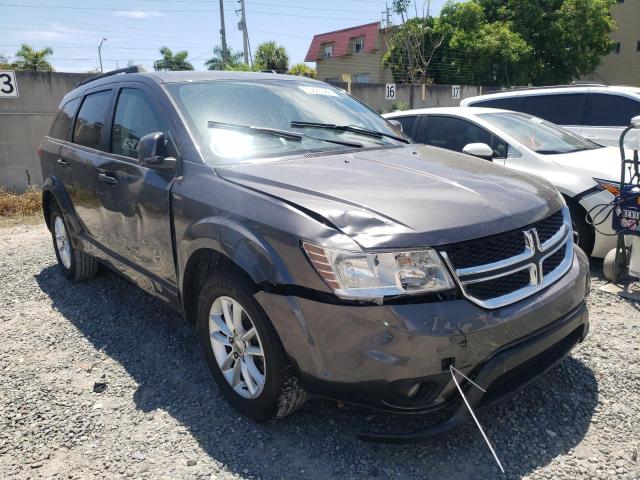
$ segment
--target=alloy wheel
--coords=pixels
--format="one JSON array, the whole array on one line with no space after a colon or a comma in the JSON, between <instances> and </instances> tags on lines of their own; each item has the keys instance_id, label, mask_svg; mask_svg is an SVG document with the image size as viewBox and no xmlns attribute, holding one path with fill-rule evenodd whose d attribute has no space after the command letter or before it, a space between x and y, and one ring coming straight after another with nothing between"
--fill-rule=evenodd
<instances>
[{"instance_id":1,"label":"alloy wheel","mask_svg":"<svg viewBox=\"0 0 640 480\"><path fill-rule=\"evenodd\" d=\"M68 270L71 266L71 247L64 222L61 216L56 216L54 224L54 232L57 249L61 261L64 267Z\"/></svg>"},{"instance_id":2,"label":"alloy wheel","mask_svg":"<svg viewBox=\"0 0 640 480\"><path fill-rule=\"evenodd\" d=\"M221 296L214 301L209 312L209 332L212 350L219 368L227 382L237 394L247 399L254 399L259 396L265 386L266 372L266 367L261 339L255 326L248 313L238 301L228 296Z\"/></svg>"}]
</instances>

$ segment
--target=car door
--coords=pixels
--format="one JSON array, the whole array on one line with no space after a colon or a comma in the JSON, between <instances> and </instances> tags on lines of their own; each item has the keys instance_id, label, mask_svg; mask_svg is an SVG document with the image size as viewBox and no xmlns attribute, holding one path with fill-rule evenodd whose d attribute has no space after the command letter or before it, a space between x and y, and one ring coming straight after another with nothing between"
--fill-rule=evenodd
<instances>
[{"instance_id":1,"label":"car door","mask_svg":"<svg viewBox=\"0 0 640 480\"><path fill-rule=\"evenodd\" d=\"M493 162L503 165L508 151L508 145L498 137L470 120L463 118L445 115L422 115L419 125L415 131L414 140L418 143L422 143L455 151L462 152L465 146L471 143L484 143L490 146L494 152Z\"/></svg>"},{"instance_id":2,"label":"car door","mask_svg":"<svg viewBox=\"0 0 640 480\"><path fill-rule=\"evenodd\" d=\"M613 146L618 146L621 133L630 123L632 117L640 115L640 99L615 93L605 93L591 92L588 96L588 105L581 135L599 144ZM627 136L628 142L626 146L630 146L637 134L637 132Z\"/></svg>"},{"instance_id":3,"label":"car door","mask_svg":"<svg viewBox=\"0 0 640 480\"><path fill-rule=\"evenodd\" d=\"M138 161L137 146L140 138L150 133L163 132L168 142L169 156L177 157L175 141L176 136L171 127L166 112L156 99L154 92L142 84L129 82L121 84L116 93L116 101L109 134L109 151L97 172L100 194L100 210L105 236L105 244L120 269L139 283L142 287L168 299L176 284L169 204L169 196L174 174L155 170L142 165Z\"/></svg>"},{"instance_id":4,"label":"car door","mask_svg":"<svg viewBox=\"0 0 640 480\"><path fill-rule=\"evenodd\" d=\"M110 111L113 95L113 89L103 87L90 90L85 94L74 122L72 138L70 143L64 142L61 147L57 164L57 172L63 179L65 188L70 197L85 238L98 244L103 244L104 240L99 205L96 177L96 172L106 145L106 133L104 128Z\"/></svg>"}]
</instances>

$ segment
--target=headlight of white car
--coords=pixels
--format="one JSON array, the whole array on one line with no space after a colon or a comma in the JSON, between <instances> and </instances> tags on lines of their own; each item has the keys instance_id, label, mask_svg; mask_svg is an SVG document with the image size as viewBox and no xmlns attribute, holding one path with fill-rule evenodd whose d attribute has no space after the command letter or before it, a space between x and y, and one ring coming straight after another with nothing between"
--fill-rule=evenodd
<instances>
[{"instance_id":1,"label":"headlight of white car","mask_svg":"<svg viewBox=\"0 0 640 480\"><path fill-rule=\"evenodd\" d=\"M407 251L392 251L373 253L357 252L324 248L305 242L303 248L318 273L337 296L347 299L366 299L371 300L390 296L436 292L453 288L454 283L445 266L435 251L431 249L423 249Z\"/></svg>"}]
</instances>

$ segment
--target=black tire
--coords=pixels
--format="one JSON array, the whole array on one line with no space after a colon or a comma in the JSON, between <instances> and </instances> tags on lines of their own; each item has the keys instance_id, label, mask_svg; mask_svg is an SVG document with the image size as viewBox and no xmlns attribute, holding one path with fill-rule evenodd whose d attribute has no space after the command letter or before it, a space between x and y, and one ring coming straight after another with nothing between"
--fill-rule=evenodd
<instances>
[{"instance_id":1,"label":"black tire","mask_svg":"<svg viewBox=\"0 0 640 480\"><path fill-rule=\"evenodd\" d=\"M574 233L577 237L577 245L584 251L586 255L590 257L593 250L595 239L595 231L593 226L587 223L586 218L586 213L583 208L571 200L567 200L567 206L569 207Z\"/></svg>"},{"instance_id":2,"label":"black tire","mask_svg":"<svg viewBox=\"0 0 640 480\"><path fill-rule=\"evenodd\" d=\"M606 280L612 283L616 283L627 274L627 265L624 265L622 261L618 259L618 266L616 271L616 275L614 277L614 272L616 260L616 249L611 249L613 250L609 251L603 260L603 274Z\"/></svg>"},{"instance_id":3,"label":"black tire","mask_svg":"<svg viewBox=\"0 0 640 480\"><path fill-rule=\"evenodd\" d=\"M58 264L65 276L73 281L79 281L86 280L95 276L98 270L98 262L96 258L75 248L70 240L68 224L63 214L57 205L52 205L50 211L50 226L54 248ZM56 221L58 218L62 220L67 237L69 249L69 261L67 265L63 262L56 238Z\"/></svg>"},{"instance_id":4,"label":"black tire","mask_svg":"<svg viewBox=\"0 0 640 480\"><path fill-rule=\"evenodd\" d=\"M254 298L252 285L240 275L233 273L220 273L209 278L204 284L199 295L197 325L198 332L206 359L215 380L226 399L240 412L258 422L264 422L274 418L282 418L298 410L308 398L308 393L300 384L288 362L280 341L267 316ZM226 380L216 359L211 342L209 328L209 314L214 303L220 297L230 297L239 302L249 316L258 333L264 354L263 365L265 372L265 382L261 392L256 398L245 398L238 394Z\"/></svg>"}]
</instances>

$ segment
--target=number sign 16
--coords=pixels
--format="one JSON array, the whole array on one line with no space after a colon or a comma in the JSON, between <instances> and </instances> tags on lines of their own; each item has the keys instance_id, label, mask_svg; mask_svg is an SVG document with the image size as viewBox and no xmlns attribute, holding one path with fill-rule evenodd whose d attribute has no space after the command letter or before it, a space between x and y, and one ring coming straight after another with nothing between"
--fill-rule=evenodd
<instances>
[{"instance_id":1,"label":"number sign 16","mask_svg":"<svg viewBox=\"0 0 640 480\"><path fill-rule=\"evenodd\" d=\"M394 84L386 84L385 95L385 99L390 100L391 100L395 99L396 93L396 85Z\"/></svg>"}]
</instances>

